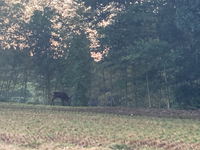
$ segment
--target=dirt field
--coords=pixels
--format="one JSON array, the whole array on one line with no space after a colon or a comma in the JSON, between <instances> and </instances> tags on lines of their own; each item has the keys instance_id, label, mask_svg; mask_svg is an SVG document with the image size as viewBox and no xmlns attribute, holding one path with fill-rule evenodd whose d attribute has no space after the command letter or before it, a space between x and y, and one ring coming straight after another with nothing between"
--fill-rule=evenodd
<instances>
[{"instance_id":1,"label":"dirt field","mask_svg":"<svg viewBox=\"0 0 200 150\"><path fill-rule=\"evenodd\" d=\"M36 149L47 150L112 150L110 149L119 150L196 150L200 150L200 111L198 110L193 111L177 110L154 109L130 108L98 108L76 107L60 107L38 106L11 104L0 103L0 150L32 150Z\"/></svg>"},{"instance_id":2,"label":"dirt field","mask_svg":"<svg viewBox=\"0 0 200 150\"><path fill-rule=\"evenodd\" d=\"M121 107L115 108L111 107L107 107L105 108L68 108L67 110L60 108L53 108L51 109L58 110L73 111L77 112L77 111L81 112L85 112L102 113L115 114L122 115L139 116L157 117L167 118L171 118L188 119L196 119L200 120L200 110L181 110L165 109L161 109L151 108L153 109L147 108L127 108Z\"/></svg>"},{"instance_id":3,"label":"dirt field","mask_svg":"<svg viewBox=\"0 0 200 150\"><path fill-rule=\"evenodd\" d=\"M192 110L183 110L165 109L147 108L134 108L116 107L59 107L53 106L55 107L50 107L40 106L40 107L32 105L31 106L27 105L9 104L3 103L0 107L1 108L10 108L12 107L14 109L18 108L25 109L39 109L41 108L47 110L53 110L64 111L83 112L87 112L109 114L127 115L134 116L142 116L155 117L170 118L189 119L195 119L200 120L200 109Z\"/></svg>"}]
</instances>

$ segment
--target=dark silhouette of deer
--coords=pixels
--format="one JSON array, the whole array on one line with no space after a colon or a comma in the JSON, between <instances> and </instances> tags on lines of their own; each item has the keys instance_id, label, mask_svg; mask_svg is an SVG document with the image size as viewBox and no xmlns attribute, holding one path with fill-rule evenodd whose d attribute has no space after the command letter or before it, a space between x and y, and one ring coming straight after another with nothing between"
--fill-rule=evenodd
<instances>
[{"instance_id":1,"label":"dark silhouette of deer","mask_svg":"<svg viewBox=\"0 0 200 150\"><path fill-rule=\"evenodd\" d=\"M71 103L71 101L67 94L63 92L53 92L52 95L53 95L52 104L50 105L54 105L53 101L55 100L53 99L60 98L62 102L63 107L64 105L64 101L66 101L70 107Z\"/></svg>"}]
</instances>

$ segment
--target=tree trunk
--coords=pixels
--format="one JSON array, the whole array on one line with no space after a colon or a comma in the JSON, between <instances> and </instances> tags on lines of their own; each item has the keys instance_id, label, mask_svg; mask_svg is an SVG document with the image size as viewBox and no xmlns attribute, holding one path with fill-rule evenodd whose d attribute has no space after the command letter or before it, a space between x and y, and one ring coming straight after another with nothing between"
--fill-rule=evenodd
<instances>
[{"instance_id":1,"label":"tree trunk","mask_svg":"<svg viewBox=\"0 0 200 150\"><path fill-rule=\"evenodd\" d=\"M162 86L160 81L160 88L159 93L160 97L159 98L158 107L161 108L161 104L162 96ZM160 77L162 76L162 71L159 71Z\"/></svg>"},{"instance_id":2,"label":"tree trunk","mask_svg":"<svg viewBox=\"0 0 200 150\"><path fill-rule=\"evenodd\" d=\"M132 69L133 71L132 70L133 77L132 78L133 82L132 80L133 88L134 97L135 105L134 103L135 107L138 107L138 103L137 98L138 100L138 93L137 95L138 92L136 87L137 85L136 74L135 63L132 68L134 69Z\"/></svg>"},{"instance_id":3,"label":"tree trunk","mask_svg":"<svg viewBox=\"0 0 200 150\"><path fill-rule=\"evenodd\" d=\"M167 107L169 110L170 106L170 102L169 91L167 77L166 72L166 68L164 64L164 73L166 86L167 98Z\"/></svg>"},{"instance_id":4,"label":"tree trunk","mask_svg":"<svg viewBox=\"0 0 200 150\"><path fill-rule=\"evenodd\" d=\"M104 93L104 98L103 107L105 104L106 96L105 92L106 93L105 80L105 74L104 67L102 71L103 73L103 81Z\"/></svg>"},{"instance_id":5,"label":"tree trunk","mask_svg":"<svg viewBox=\"0 0 200 150\"><path fill-rule=\"evenodd\" d=\"M121 87L119 85L119 97L120 97L119 101L119 105L122 106L122 99L123 95L122 97ZM119 71L120 75L120 80L122 77L121 70Z\"/></svg>"},{"instance_id":6,"label":"tree trunk","mask_svg":"<svg viewBox=\"0 0 200 150\"><path fill-rule=\"evenodd\" d=\"M148 98L149 104L149 108L153 107L151 105L150 89L149 86L148 75L146 75L147 88Z\"/></svg>"},{"instance_id":7,"label":"tree trunk","mask_svg":"<svg viewBox=\"0 0 200 150\"><path fill-rule=\"evenodd\" d=\"M158 107L161 108L161 104L162 96L162 88L160 87L159 95L160 94L159 100Z\"/></svg>"},{"instance_id":8,"label":"tree trunk","mask_svg":"<svg viewBox=\"0 0 200 150\"><path fill-rule=\"evenodd\" d=\"M0 94L1 96L2 94L3 88L5 84L4 85L6 77L6 72L4 72L1 83Z\"/></svg>"},{"instance_id":9,"label":"tree trunk","mask_svg":"<svg viewBox=\"0 0 200 150\"><path fill-rule=\"evenodd\" d=\"M10 88L11 82L13 77L14 71L14 67L13 67L10 77L7 84L7 90L5 94L5 99L7 99Z\"/></svg>"},{"instance_id":10,"label":"tree trunk","mask_svg":"<svg viewBox=\"0 0 200 150\"><path fill-rule=\"evenodd\" d=\"M27 96L27 84L28 78L27 71L25 71L25 78L24 85L25 83L24 96L24 102L26 102Z\"/></svg>"},{"instance_id":11,"label":"tree trunk","mask_svg":"<svg viewBox=\"0 0 200 150\"><path fill-rule=\"evenodd\" d=\"M110 71L110 79L109 77L110 81L111 91L111 106L113 106L113 89L112 76L112 71Z\"/></svg>"},{"instance_id":12,"label":"tree trunk","mask_svg":"<svg viewBox=\"0 0 200 150\"><path fill-rule=\"evenodd\" d=\"M128 93L128 86L127 88L128 84L128 78L127 80L128 77L127 72L127 68L126 66L125 73L125 85L126 83L125 87L126 93L125 92L126 96L126 104L128 107L128 97L127 99L128 95L127 97Z\"/></svg>"},{"instance_id":13,"label":"tree trunk","mask_svg":"<svg viewBox=\"0 0 200 150\"><path fill-rule=\"evenodd\" d=\"M17 70L13 76L13 83L12 92L11 90L10 95L13 95L14 89L15 91L15 87L17 84L18 78L19 72L20 74L20 69L18 68L19 69L15 69Z\"/></svg>"},{"instance_id":14,"label":"tree trunk","mask_svg":"<svg viewBox=\"0 0 200 150\"><path fill-rule=\"evenodd\" d=\"M47 77L47 85L46 89L47 93L47 106L48 104L51 105L51 95L50 97L51 93L50 80L50 75L48 72Z\"/></svg>"}]
</instances>

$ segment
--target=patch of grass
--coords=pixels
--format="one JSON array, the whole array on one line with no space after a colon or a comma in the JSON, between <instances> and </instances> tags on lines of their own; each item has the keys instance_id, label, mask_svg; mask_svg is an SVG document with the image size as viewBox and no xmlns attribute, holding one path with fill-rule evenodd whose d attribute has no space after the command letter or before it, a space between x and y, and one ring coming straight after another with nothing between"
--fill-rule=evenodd
<instances>
[{"instance_id":1,"label":"patch of grass","mask_svg":"<svg viewBox=\"0 0 200 150\"><path fill-rule=\"evenodd\" d=\"M110 146L111 149L116 150L129 150L129 147L125 144L114 144Z\"/></svg>"}]
</instances>

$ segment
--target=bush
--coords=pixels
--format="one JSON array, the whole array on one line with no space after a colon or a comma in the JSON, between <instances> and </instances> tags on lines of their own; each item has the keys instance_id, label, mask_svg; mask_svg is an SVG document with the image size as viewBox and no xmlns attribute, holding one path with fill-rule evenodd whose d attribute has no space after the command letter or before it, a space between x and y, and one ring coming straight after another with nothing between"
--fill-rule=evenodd
<instances>
[{"instance_id":1,"label":"bush","mask_svg":"<svg viewBox=\"0 0 200 150\"><path fill-rule=\"evenodd\" d=\"M6 100L4 96L0 95L0 102L6 102Z\"/></svg>"},{"instance_id":2,"label":"bush","mask_svg":"<svg viewBox=\"0 0 200 150\"><path fill-rule=\"evenodd\" d=\"M10 101L11 102L25 103L27 100L23 97L12 97Z\"/></svg>"},{"instance_id":3,"label":"bush","mask_svg":"<svg viewBox=\"0 0 200 150\"><path fill-rule=\"evenodd\" d=\"M39 104L40 103L38 99L31 98L25 103L30 104Z\"/></svg>"},{"instance_id":4,"label":"bush","mask_svg":"<svg viewBox=\"0 0 200 150\"><path fill-rule=\"evenodd\" d=\"M189 84L182 84L184 85L179 85L174 91L174 100L173 105L176 107L184 107L188 106L193 107L200 108L200 87L196 85L197 86L193 85L193 86Z\"/></svg>"}]
</instances>

